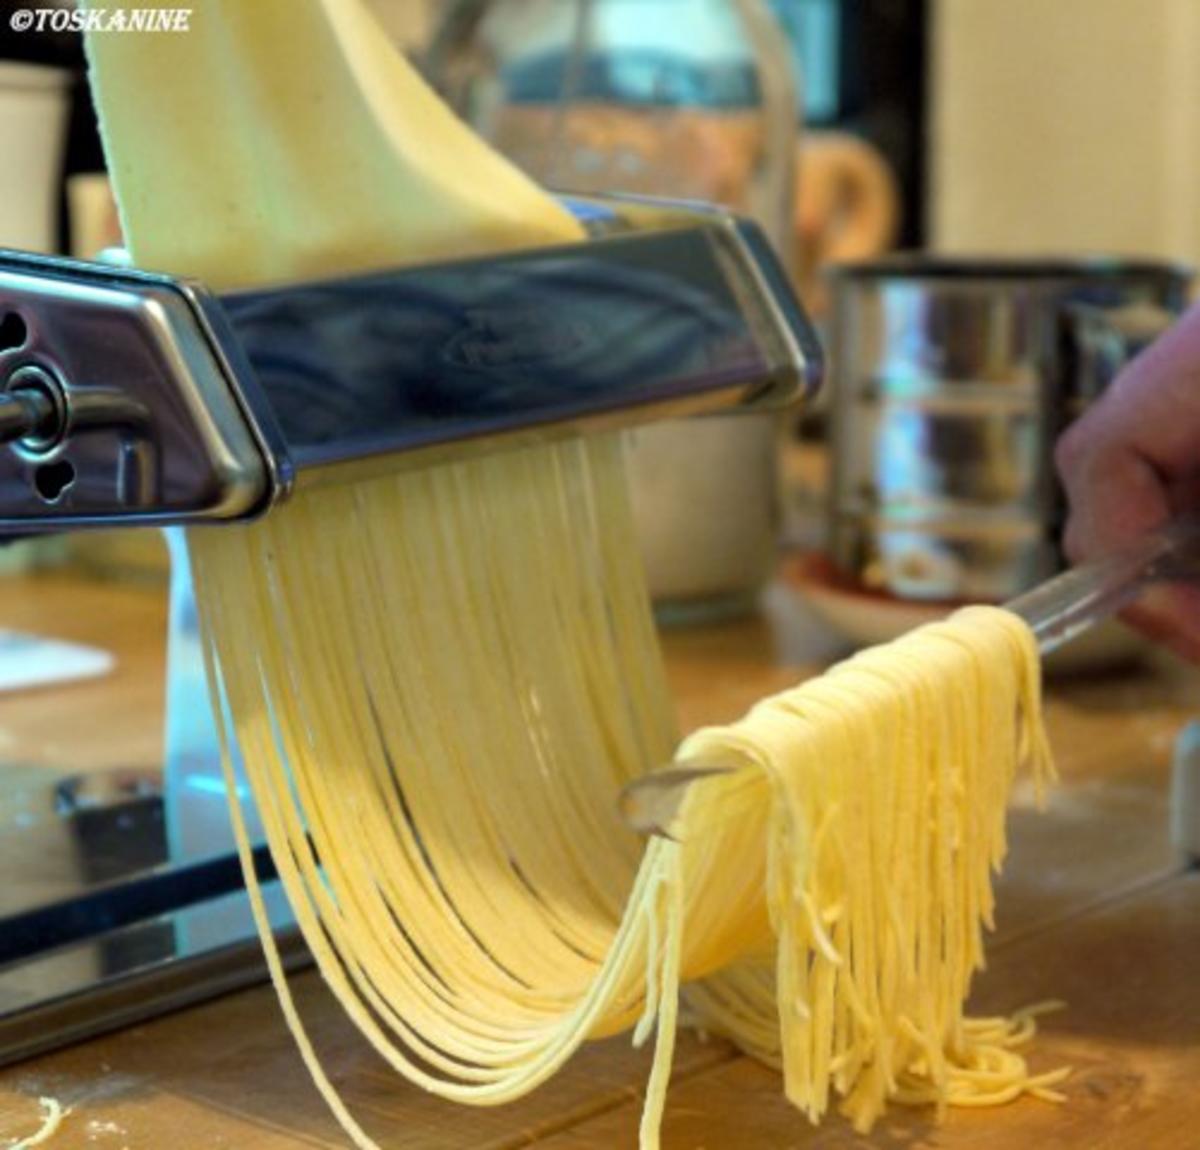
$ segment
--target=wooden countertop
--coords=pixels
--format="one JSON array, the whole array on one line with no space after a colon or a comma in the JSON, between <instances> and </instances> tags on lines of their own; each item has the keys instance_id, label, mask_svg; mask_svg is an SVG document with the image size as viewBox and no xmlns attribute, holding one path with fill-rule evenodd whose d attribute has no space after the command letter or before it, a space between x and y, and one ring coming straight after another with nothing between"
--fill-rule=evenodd
<instances>
[{"instance_id":1,"label":"wooden countertop","mask_svg":"<svg viewBox=\"0 0 1200 1150\"><path fill-rule=\"evenodd\" d=\"M783 1101L777 1077L721 1042L682 1037L664 1130L664 1150L823 1150L860 1147L989 1150L1024 1145L1063 1148L1186 1147L1200 1140L1200 882L1174 859L1167 843L1167 781L1172 741L1181 724L1200 709L1200 674L1158 659L1134 671L1054 683L1048 716L1064 779L1045 815L1020 790L1011 820L1012 852L1001 886L998 930L973 1005L993 1013L1048 997L1067 999L1070 1008L1047 1018L1033 1056L1037 1067L1074 1066L1062 1107L1026 1099L991 1111L953 1111L940 1127L924 1112L895 1110L870 1137L858 1137L838 1118L815 1130ZM37 1128L39 1095L53 1095L71 1110L49 1150L292 1150L349 1145L312 1089L268 987L260 987L0 1071L0 1144ZM475 1112L445 1105L396 1080L363 1048L311 972L297 979L299 1000L334 1073L360 1118L385 1147L419 1150L596 1150L634 1146L647 1060L622 1038L592 1045L547 1087L513 1107ZM114 678L71 688L69 723L62 718L65 696L50 692L0 700L0 743L36 764L78 754L85 765L153 765L161 729L162 598L153 592L45 578L5 581L0 623L108 645L121 661ZM756 698L795 680L832 652L829 638L788 595L776 591L764 619L667 635L668 660L685 726L731 718Z\"/></svg>"}]
</instances>

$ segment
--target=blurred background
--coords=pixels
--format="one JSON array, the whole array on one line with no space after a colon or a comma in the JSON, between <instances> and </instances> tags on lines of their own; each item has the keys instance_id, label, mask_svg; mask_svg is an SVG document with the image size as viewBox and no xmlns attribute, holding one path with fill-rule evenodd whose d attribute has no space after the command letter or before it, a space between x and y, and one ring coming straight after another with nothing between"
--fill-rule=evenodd
<instances>
[{"instance_id":1,"label":"blurred background","mask_svg":"<svg viewBox=\"0 0 1200 1150\"><path fill-rule=\"evenodd\" d=\"M1188 0L823 0L771 0L768 7L795 75L797 132L806 131L815 153L828 132L846 133L886 163L898 212L890 240L905 247L1016 252L1098 250L1190 260L1200 255L1200 136L1194 122L1200 108L1200 11ZM83 248L94 239L87 208L80 204L70 220L62 179L101 169L98 150L79 97L80 46L72 36L13 34L0 21L0 51L5 62L1 127L10 143L24 137L23 163L6 166L0 235L14 246ZM515 0L466 5L434 0L371 0L395 42L420 57L457 9L487 9L482 22L543 24L574 5ZM648 0L640 3L591 3L610 25L668 26L678 38L662 37L664 51L697 51L693 27L726 3Z\"/></svg>"},{"instance_id":2,"label":"blurred background","mask_svg":"<svg viewBox=\"0 0 1200 1150\"><path fill-rule=\"evenodd\" d=\"M1200 254L1200 9L1189 0L805 0L774 0L771 4L798 70L804 120L813 131L844 130L879 150L894 174L900 196L897 243L946 250L1020 253L1095 250L1196 261ZM431 36L437 7L410 0L376 0L376 7L400 42L417 47Z\"/></svg>"}]
</instances>

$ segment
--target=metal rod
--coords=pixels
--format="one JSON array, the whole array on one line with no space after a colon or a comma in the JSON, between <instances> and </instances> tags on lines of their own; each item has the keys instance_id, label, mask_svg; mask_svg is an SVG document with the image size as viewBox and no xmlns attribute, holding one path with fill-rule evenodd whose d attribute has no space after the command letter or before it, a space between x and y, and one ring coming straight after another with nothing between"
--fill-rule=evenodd
<instances>
[{"instance_id":1,"label":"metal rod","mask_svg":"<svg viewBox=\"0 0 1200 1150\"><path fill-rule=\"evenodd\" d=\"M7 443L23 439L36 434L54 418L55 410L52 398L32 388L0 393L0 443Z\"/></svg>"},{"instance_id":2,"label":"metal rod","mask_svg":"<svg viewBox=\"0 0 1200 1150\"><path fill-rule=\"evenodd\" d=\"M1094 561L1076 566L1005 604L1005 609L1023 618L1034 633L1042 656L1049 654L1126 607L1153 582L1200 577L1200 517L1182 518L1147 534L1122 549ZM717 764L679 763L655 770L624 786L618 804L626 824L638 833L667 835L689 788L708 778L728 774L730 768Z\"/></svg>"},{"instance_id":3,"label":"metal rod","mask_svg":"<svg viewBox=\"0 0 1200 1150\"><path fill-rule=\"evenodd\" d=\"M1047 655L1132 603L1150 583L1200 575L1200 518L1184 518L1145 535L1119 551L1071 569L1005 604L1006 609L1026 620L1036 637L1041 654Z\"/></svg>"}]
</instances>

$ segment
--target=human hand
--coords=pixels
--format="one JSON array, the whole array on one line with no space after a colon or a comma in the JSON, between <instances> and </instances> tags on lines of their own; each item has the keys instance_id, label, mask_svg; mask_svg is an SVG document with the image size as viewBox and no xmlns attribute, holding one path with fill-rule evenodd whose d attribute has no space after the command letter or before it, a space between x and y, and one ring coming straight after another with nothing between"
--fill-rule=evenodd
<instances>
[{"instance_id":1,"label":"human hand","mask_svg":"<svg viewBox=\"0 0 1200 1150\"><path fill-rule=\"evenodd\" d=\"M1200 309L1197 305L1121 372L1102 398L1069 428L1056 447L1056 463L1067 492L1070 510L1065 539L1066 553L1075 562L1103 555L1180 514L1200 514ZM1200 584L1154 587L1123 615L1132 624L1192 661L1200 662Z\"/></svg>"}]
</instances>

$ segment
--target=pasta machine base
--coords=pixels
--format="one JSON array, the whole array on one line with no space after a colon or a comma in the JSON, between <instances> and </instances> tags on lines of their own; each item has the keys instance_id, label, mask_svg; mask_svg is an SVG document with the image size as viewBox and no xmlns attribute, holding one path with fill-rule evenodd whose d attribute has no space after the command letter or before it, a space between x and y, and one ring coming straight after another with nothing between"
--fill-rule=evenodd
<instances>
[{"instance_id":1,"label":"pasta machine base","mask_svg":"<svg viewBox=\"0 0 1200 1150\"><path fill-rule=\"evenodd\" d=\"M244 889L238 860L232 851L182 861L169 846L163 793L116 784L108 795L83 794L81 788L96 788L97 778L45 780L51 771L0 764L0 782L6 785L12 813L0 819L0 851L7 865L0 939L0 1064L18 1061L53 1048L185 1006L266 979L266 970ZM281 892L269 881L265 887L286 960L292 967L307 961L307 952L293 930ZM261 876L273 873L264 848L258 849Z\"/></svg>"}]
</instances>

